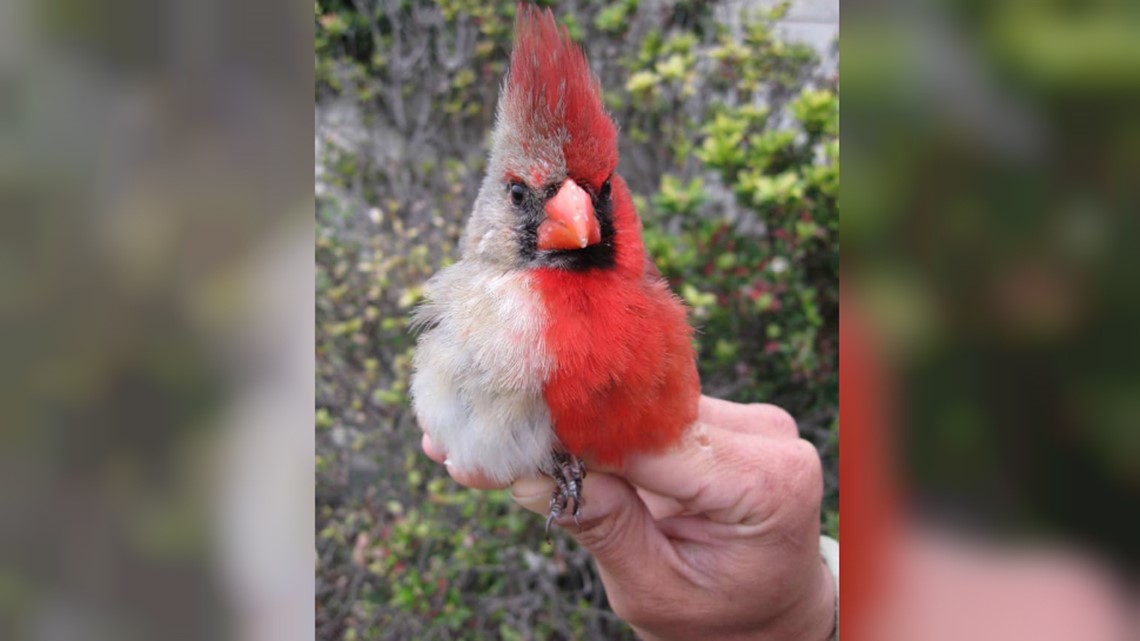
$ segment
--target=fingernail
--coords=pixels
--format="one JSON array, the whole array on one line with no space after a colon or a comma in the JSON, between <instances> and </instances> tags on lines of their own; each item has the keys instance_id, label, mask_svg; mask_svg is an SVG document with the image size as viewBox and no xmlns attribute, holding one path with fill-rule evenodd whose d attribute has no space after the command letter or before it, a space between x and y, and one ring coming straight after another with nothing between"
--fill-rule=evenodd
<instances>
[{"instance_id":1,"label":"fingernail","mask_svg":"<svg viewBox=\"0 0 1140 641\"><path fill-rule=\"evenodd\" d=\"M545 477L522 478L511 485L511 494L514 499L519 501L544 496L548 497L553 490L553 481Z\"/></svg>"},{"instance_id":2,"label":"fingernail","mask_svg":"<svg viewBox=\"0 0 1140 641\"><path fill-rule=\"evenodd\" d=\"M512 484L510 492L512 499L525 509L544 514L549 505L550 497L554 488L553 480L545 477L534 477L519 480Z\"/></svg>"}]
</instances>

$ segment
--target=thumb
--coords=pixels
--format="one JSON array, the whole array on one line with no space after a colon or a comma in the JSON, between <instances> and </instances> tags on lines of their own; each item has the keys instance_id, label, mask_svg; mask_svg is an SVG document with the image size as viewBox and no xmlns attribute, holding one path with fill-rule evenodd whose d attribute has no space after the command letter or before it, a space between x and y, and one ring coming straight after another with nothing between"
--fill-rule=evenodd
<instances>
[{"instance_id":1,"label":"thumb","mask_svg":"<svg viewBox=\"0 0 1140 641\"><path fill-rule=\"evenodd\" d=\"M664 536L657 528L648 510L632 486L622 479L606 474L592 471L583 484L579 525L575 524L570 510L566 510L556 522L595 558L605 573L620 581L637 576L644 576L647 563L652 563L666 541ZM550 498L554 488L554 481L547 476L518 480L511 488L512 498L526 509L544 516L549 513Z\"/></svg>"}]
</instances>

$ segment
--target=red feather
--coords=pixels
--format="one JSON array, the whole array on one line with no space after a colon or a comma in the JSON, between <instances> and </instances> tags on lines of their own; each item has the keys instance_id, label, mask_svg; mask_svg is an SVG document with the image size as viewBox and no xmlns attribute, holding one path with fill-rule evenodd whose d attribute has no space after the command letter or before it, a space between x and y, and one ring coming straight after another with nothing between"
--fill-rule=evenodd
<instances>
[{"instance_id":1,"label":"red feather","mask_svg":"<svg viewBox=\"0 0 1140 641\"><path fill-rule=\"evenodd\" d=\"M612 179L616 268L571 271L548 268L535 270L533 278L547 311L546 348L552 352L558 366L543 392L557 435L567 451L600 465L619 466L630 453L661 451L679 440L685 429L695 421L700 391L691 334L682 303L667 288L663 280L646 270L646 257L640 235L640 223L623 179L615 175Z\"/></svg>"},{"instance_id":2,"label":"red feather","mask_svg":"<svg viewBox=\"0 0 1140 641\"><path fill-rule=\"evenodd\" d=\"M640 223L625 182L614 173L618 158L617 129L604 108L599 84L583 53L557 25L551 12L520 4L517 15L516 38L503 99L503 117L525 146L531 137L563 139L562 151L569 177L597 191L608 178L612 183L615 266L578 271L547 268L535 269L531 278L545 305L547 320L545 343L558 365L543 391L557 437L569 452L601 465L620 465L629 453L660 451L679 440L684 430L695 421L700 391L691 334L683 305L649 266L640 234Z\"/></svg>"},{"instance_id":3,"label":"red feather","mask_svg":"<svg viewBox=\"0 0 1140 641\"><path fill-rule=\"evenodd\" d=\"M504 112L513 127L539 135L565 131L568 135L562 147L569 175L579 183L598 188L613 171L617 163L617 130L602 104L600 86L580 48L571 41L564 27L559 27L549 9L543 11L532 5L521 5L517 8L516 35L504 97Z\"/></svg>"}]
</instances>

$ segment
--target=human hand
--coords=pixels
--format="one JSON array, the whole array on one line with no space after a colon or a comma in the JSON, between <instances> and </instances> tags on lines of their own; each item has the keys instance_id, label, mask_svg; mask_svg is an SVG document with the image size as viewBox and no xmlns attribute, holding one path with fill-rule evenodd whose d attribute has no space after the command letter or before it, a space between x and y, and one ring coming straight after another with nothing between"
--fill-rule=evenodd
<instances>
[{"instance_id":1,"label":"human hand","mask_svg":"<svg viewBox=\"0 0 1140 641\"><path fill-rule=\"evenodd\" d=\"M702 396L698 419L681 444L661 455L632 457L620 470L591 471L585 480L580 528L567 516L557 522L596 559L613 611L632 626L645 641L688 640L827 639L834 627L835 590L833 580L819 558L819 513L823 478L818 454L811 444L799 438L794 420L782 409L769 405L743 405ZM545 517L554 483L548 477L517 480L511 487L512 497L525 508ZM487 479L461 470L448 470L459 483L482 490L498 487ZM424 452L441 463L446 459L424 435Z\"/></svg>"}]
</instances>

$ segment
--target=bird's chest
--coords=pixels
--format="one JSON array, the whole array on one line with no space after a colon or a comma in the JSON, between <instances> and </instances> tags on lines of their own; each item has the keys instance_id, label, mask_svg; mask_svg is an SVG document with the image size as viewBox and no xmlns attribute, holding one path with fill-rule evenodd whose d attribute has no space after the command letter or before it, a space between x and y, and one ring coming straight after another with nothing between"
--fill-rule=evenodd
<instances>
[{"instance_id":1,"label":"bird's chest","mask_svg":"<svg viewBox=\"0 0 1140 641\"><path fill-rule=\"evenodd\" d=\"M549 274L537 285L547 312L545 340L553 365L542 392L556 435L566 450L595 464L618 465L631 453L659 451L675 442L695 417L700 386L684 307L661 285L655 288L640 286L639 282Z\"/></svg>"},{"instance_id":2,"label":"bird's chest","mask_svg":"<svg viewBox=\"0 0 1140 641\"><path fill-rule=\"evenodd\" d=\"M431 436L459 469L475 469L503 483L545 468L554 444L550 418L541 392L551 366L549 355L543 347L543 311L527 281L521 274L476 272L458 265L440 274L429 286L427 309L432 326L421 338L416 352L412 391L416 413Z\"/></svg>"},{"instance_id":3,"label":"bird's chest","mask_svg":"<svg viewBox=\"0 0 1140 641\"><path fill-rule=\"evenodd\" d=\"M552 412L556 427L574 422L582 415L591 415L599 405L618 409L626 397L652 389L659 374L658 360L662 351L660 331L653 323L651 306L640 291L615 280L592 281L582 278L569 281L564 277L541 283L539 287L546 310L545 343L554 366L544 388L544 395Z\"/></svg>"},{"instance_id":4,"label":"bird's chest","mask_svg":"<svg viewBox=\"0 0 1140 641\"><path fill-rule=\"evenodd\" d=\"M471 382L474 387L488 391L538 393L551 366L549 353L544 346L546 320L544 311L529 281L522 277L505 276L485 279L472 283L469 290L457 299L453 326L449 327L466 363L459 369L476 375L479 380Z\"/></svg>"}]
</instances>

